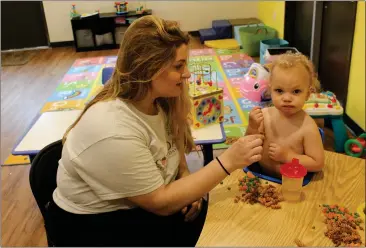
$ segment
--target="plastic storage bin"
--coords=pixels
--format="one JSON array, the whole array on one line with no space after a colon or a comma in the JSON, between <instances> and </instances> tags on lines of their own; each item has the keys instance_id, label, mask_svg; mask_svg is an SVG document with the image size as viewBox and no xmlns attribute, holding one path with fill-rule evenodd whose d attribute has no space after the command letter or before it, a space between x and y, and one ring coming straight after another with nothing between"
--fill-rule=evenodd
<instances>
[{"instance_id":1,"label":"plastic storage bin","mask_svg":"<svg viewBox=\"0 0 366 248\"><path fill-rule=\"evenodd\" d=\"M78 48L79 47L94 47L93 33L92 32L90 29L79 29L81 30L76 30L75 35L76 33L76 39Z\"/></svg>"},{"instance_id":2,"label":"plastic storage bin","mask_svg":"<svg viewBox=\"0 0 366 248\"><path fill-rule=\"evenodd\" d=\"M287 47L289 46L289 42L285 40L275 38L277 39L273 39L263 40L260 42L260 63L263 64L265 63L264 55L265 55L267 49L270 48L283 47Z\"/></svg>"},{"instance_id":3,"label":"plastic storage bin","mask_svg":"<svg viewBox=\"0 0 366 248\"><path fill-rule=\"evenodd\" d=\"M264 58L264 64L269 64L273 62L279 55L286 53L299 53L299 51L294 47L277 47L273 48L268 48L265 53Z\"/></svg>"},{"instance_id":4,"label":"plastic storage bin","mask_svg":"<svg viewBox=\"0 0 366 248\"><path fill-rule=\"evenodd\" d=\"M233 26L233 34L235 41L236 39L238 43L241 44L241 42L239 30L241 27L245 27L252 26L256 27L260 26L264 26L263 22L258 24L249 24L241 25Z\"/></svg>"},{"instance_id":5,"label":"plastic storage bin","mask_svg":"<svg viewBox=\"0 0 366 248\"><path fill-rule=\"evenodd\" d=\"M268 26L261 26L257 25L255 26L241 27L239 30L240 37L242 49L243 49L243 52L250 56L259 56L260 50L260 41L270 39L277 38L277 31L274 29Z\"/></svg>"}]
</instances>

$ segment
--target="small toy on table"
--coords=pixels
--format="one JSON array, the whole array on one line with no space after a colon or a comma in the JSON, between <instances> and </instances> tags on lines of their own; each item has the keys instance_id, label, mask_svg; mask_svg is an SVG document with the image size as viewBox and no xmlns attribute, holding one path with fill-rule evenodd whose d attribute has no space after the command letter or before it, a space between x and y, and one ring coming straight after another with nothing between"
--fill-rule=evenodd
<instances>
[{"instance_id":1,"label":"small toy on table","mask_svg":"<svg viewBox=\"0 0 366 248\"><path fill-rule=\"evenodd\" d=\"M143 14L145 11L145 9L143 5L141 3L137 9L136 7L136 14Z\"/></svg>"},{"instance_id":2,"label":"small toy on table","mask_svg":"<svg viewBox=\"0 0 366 248\"><path fill-rule=\"evenodd\" d=\"M340 104L336 97L332 92L328 91L320 93L311 93L303 108L310 116L316 116L337 115L342 115L343 113L343 109Z\"/></svg>"},{"instance_id":3,"label":"small toy on table","mask_svg":"<svg viewBox=\"0 0 366 248\"><path fill-rule=\"evenodd\" d=\"M313 118L321 118L329 120L331 124L334 133L335 151L340 153L344 152L344 145L348 138L347 133L343 119L343 108L337 99L335 94L329 91L319 93L311 93L309 98L304 105L303 110Z\"/></svg>"},{"instance_id":4,"label":"small toy on table","mask_svg":"<svg viewBox=\"0 0 366 248\"><path fill-rule=\"evenodd\" d=\"M189 81L189 94L192 100L193 104L191 113L192 113L191 119L193 128L197 129L211 124L220 123L223 121L223 89L218 87L217 71L212 70L211 64L205 63L194 63L190 65L190 70L192 75Z\"/></svg>"},{"instance_id":5,"label":"small toy on table","mask_svg":"<svg viewBox=\"0 0 366 248\"><path fill-rule=\"evenodd\" d=\"M345 152L348 155L354 157L361 157L366 154L366 133L364 133L359 136L359 137L355 139L351 139L347 140L344 146Z\"/></svg>"},{"instance_id":6,"label":"small toy on table","mask_svg":"<svg viewBox=\"0 0 366 248\"><path fill-rule=\"evenodd\" d=\"M128 2L115 2L116 14L119 15L126 14L128 12L127 8Z\"/></svg>"}]
</instances>

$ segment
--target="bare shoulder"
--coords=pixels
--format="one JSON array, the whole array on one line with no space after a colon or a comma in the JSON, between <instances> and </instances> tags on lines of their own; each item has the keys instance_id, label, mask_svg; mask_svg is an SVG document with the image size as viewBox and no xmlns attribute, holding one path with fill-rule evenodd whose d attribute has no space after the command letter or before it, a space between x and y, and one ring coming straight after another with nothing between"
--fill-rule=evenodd
<instances>
[{"instance_id":1,"label":"bare shoulder","mask_svg":"<svg viewBox=\"0 0 366 248\"><path fill-rule=\"evenodd\" d=\"M319 131L318 125L316 124L315 120L306 113L305 114L304 123L303 128L305 132L310 133L318 133Z\"/></svg>"},{"instance_id":2,"label":"bare shoulder","mask_svg":"<svg viewBox=\"0 0 366 248\"><path fill-rule=\"evenodd\" d=\"M262 108L262 113L265 115L270 115L275 109L275 107L264 107L266 108Z\"/></svg>"}]
</instances>

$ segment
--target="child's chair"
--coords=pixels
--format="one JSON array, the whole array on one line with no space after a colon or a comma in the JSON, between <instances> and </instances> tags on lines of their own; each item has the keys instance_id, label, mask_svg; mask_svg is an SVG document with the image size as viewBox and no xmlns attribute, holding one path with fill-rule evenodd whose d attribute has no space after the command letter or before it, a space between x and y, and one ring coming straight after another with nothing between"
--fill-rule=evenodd
<instances>
[{"instance_id":1,"label":"child's chair","mask_svg":"<svg viewBox=\"0 0 366 248\"><path fill-rule=\"evenodd\" d=\"M265 180L273 182L280 184L282 184L282 180L281 178L277 178L263 174L258 162L253 164L243 169L246 173L249 171L253 173L256 176ZM314 174L314 172L308 172L303 181L303 186L307 185L311 180ZM324 144L325 139L324 130L320 128L319 129L319 133L320 133L323 144Z\"/></svg>"}]
</instances>

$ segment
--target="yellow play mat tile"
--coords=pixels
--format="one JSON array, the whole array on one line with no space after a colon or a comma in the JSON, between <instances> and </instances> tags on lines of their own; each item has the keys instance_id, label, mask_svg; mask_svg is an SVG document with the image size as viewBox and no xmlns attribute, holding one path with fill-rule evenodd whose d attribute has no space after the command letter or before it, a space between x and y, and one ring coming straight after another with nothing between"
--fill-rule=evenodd
<instances>
[{"instance_id":1,"label":"yellow play mat tile","mask_svg":"<svg viewBox=\"0 0 366 248\"><path fill-rule=\"evenodd\" d=\"M32 163L30 161L30 160L29 156L17 155L9 155L8 157L3 164L4 165L23 165Z\"/></svg>"}]
</instances>

